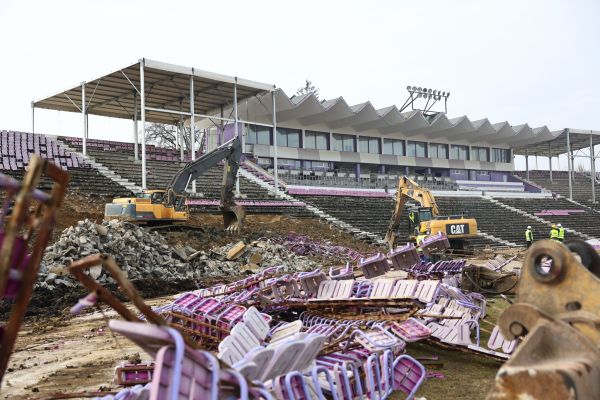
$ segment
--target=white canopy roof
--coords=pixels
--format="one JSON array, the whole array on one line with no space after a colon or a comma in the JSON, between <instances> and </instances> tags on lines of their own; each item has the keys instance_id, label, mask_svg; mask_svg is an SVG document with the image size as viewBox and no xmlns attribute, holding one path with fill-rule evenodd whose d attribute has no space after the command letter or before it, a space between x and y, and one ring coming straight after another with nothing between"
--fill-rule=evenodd
<instances>
[{"instance_id":1,"label":"white canopy roof","mask_svg":"<svg viewBox=\"0 0 600 400\"><path fill-rule=\"evenodd\" d=\"M333 130L349 129L361 133L372 129L384 135L399 133L406 137L422 135L429 139L443 138L449 140L462 140L473 143L486 142L492 145L507 146L515 149L515 154L524 154L527 148L531 154L537 153L547 155L549 141L553 155L566 153L566 130L550 131L547 126L531 127L527 124L513 125L506 121L493 123L487 119L472 120L465 116L450 119L443 113L426 115L419 111L400 112L396 105L377 109L369 102L349 106L343 97L320 101L312 94L290 97L283 91L278 88L275 92L277 122L296 121L308 128L312 125L324 125ZM267 122L271 119L272 107L271 99L261 98L267 95L260 95L239 105L239 114L249 121ZM589 146L589 130L587 142L581 137L582 130L570 130L572 150ZM600 143L600 137L594 139Z\"/></svg>"}]
</instances>

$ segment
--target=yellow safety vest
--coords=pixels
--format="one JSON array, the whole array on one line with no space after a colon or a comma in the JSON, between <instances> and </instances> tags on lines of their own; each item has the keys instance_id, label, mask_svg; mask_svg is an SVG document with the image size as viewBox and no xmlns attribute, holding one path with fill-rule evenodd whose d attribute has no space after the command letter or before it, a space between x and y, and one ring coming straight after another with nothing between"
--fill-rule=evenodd
<instances>
[{"instance_id":1,"label":"yellow safety vest","mask_svg":"<svg viewBox=\"0 0 600 400\"><path fill-rule=\"evenodd\" d=\"M414 212L410 212L409 214L409 218L413 223L413 225L415 221L415 217Z\"/></svg>"},{"instance_id":2,"label":"yellow safety vest","mask_svg":"<svg viewBox=\"0 0 600 400\"><path fill-rule=\"evenodd\" d=\"M531 241L532 243L533 239L533 235L531 230L526 230L525 235L526 241Z\"/></svg>"},{"instance_id":3,"label":"yellow safety vest","mask_svg":"<svg viewBox=\"0 0 600 400\"><path fill-rule=\"evenodd\" d=\"M558 240L559 236L559 232L558 229L552 228L550 232L550 239L557 240Z\"/></svg>"},{"instance_id":4,"label":"yellow safety vest","mask_svg":"<svg viewBox=\"0 0 600 400\"><path fill-rule=\"evenodd\" d=\"M558 239L560 240L564 240L564 233L565 231L563 227L562 227L558 229Z\"/></svg>"}]
</instances>

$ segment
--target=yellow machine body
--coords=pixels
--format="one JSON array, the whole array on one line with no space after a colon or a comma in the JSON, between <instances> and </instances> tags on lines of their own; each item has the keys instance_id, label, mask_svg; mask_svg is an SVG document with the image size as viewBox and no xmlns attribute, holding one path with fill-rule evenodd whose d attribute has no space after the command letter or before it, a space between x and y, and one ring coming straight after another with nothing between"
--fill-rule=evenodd
<instances>
[{"instance_id":1,"label":"yellow machine body","mask_svg":"<svg viewBox=\"0 0 600 400\"><path fill-rule=\"evenodd\" d=\"M106 204L105 209L105 219L117 219L132 222L153 224L151 223L163 223L188 222L188 214L187 207L184 205L182 210L178 210L173 206L167 206L161 202L166 191L162 190L146 190L137 197L113 199L112 203Z\"/></svg>"}]
</instances>

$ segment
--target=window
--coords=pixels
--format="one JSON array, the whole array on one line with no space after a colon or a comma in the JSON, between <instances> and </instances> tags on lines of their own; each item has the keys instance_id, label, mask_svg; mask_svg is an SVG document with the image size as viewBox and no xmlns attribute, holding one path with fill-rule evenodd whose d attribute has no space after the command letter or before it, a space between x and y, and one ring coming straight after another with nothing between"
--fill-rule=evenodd
<instances>
[{"instance_id":1,"label":"window","mask_svg":"<svg viewBox=\"0 0 600 400\"><path fill-rule=\"evenodd\" d=\"M488 176L490 175L489 171L485 171L481 170L482 171L477 171L476 174L480 176Z\"/></svg>"},{"instance_id":2,"label":"window","mask_svg":"<svg viewBox=\"0 0 600 400\"><path fill-rule=\"evenodd\" d=\"M457 160L468 160L469 150L468 146L458 145L451 145L450 159Z\"/></svg>"},{"instance_id":3,"label":"window","mask_svg":"<svg viewBox=\"0 0 600 400\"><path fill-rule=\"evenodd\" d=\"M430 143L429 150L429 157L432 158L448 159L448 144Z\"/></svg>"},{"instance_id":4,"label":"window","mask_svg":"<svg viewBox=\"0 0 600 400\"><path fill-rule=\"evenodd\" d=\"M304 148L313 149L324 150L328 150L329 133L309 131L305 132Z\"/></svg>"},{"instance_id":5,"label":"window","mask_svg":"<svg viewBox=\"0 0 600 400\"><path fill-rule=\"evenodd\" d=\"M350 135L334 134L333 133L332 138L333 139L331 148L335 151L355 152L354 136Z\"/></svg>"},{"instance_id":6,"label":"window","mask_svg":"<svg viewBox=\"0 0 600 400\"><path fill-rule=\"evenodd\" d=\"M311 170L329 170L329 163L325 161L305 161L305 168Z\"/></svg>"},{"instance_id":7,"label":"window","mask_svg":"<svg viewBox=\"0 0 600 400\"><path fill-rule=\"evenodd\" d=\"M426 150L426 145L428 145L424 142L408 141L407 144L407 148L406 155L409 157L427 157Z\"/></svg>"},{"instance_id":8,"label":"window","mask_svg":"<svg viewBox=\"0 0 600 400\"><path fill-rule=\"evenodd\" d=\"M299 148L300 146L300 142L301 130L296 129L284 128L277 128L277 145L279 146Z\"/></svg>"},{"instance_id":9,"label":"window","mask_svg":"<svg viewBox=\"0 0 600 400\"><path fill-rule=\"evenodd\" d=\"M248 127L248 131L246 135L245 144L252 144L271 145L271 136L272 128L263 126L249 125Z\"/></svg>"},{"instance_id":10,"label":"window","mask_svg":"<svg viewBox=\"0 0 600 400\"><path fill-rule=\"evenodd\" d=\"M363 137L359 137L358 142L358 151L364 153L380 154L380 139L378 138Z\"/></svg>"},{"instance_id":11,"label":"window","mask_svg":"<svg viewBox=\"0 0 600 400\"><path fill-rule=\"evenodd\" d=\"M278 166L284 169L301 169L301 160L285 159L281 158L283 159L278 159Z\"/></svg>"},{"instance_id":12,"label":"window","mask_svg":"<svg viewBox=\"0 0 600 400\"><path fill-rule=\"evenodd\" d=\"M273 163L271 158L263 157L257 157L257 163L259 166L266 167L271 167Z\"/></svg>"},{"instance_id":13,"label":"window","mask_svg":"<svg viewBox=\"0 0 600 400\"><path fill-rule=\"evenodd\" d=\"M403 140L389 139L383 139L383 154L395 155L399 156L403 156L404 154L403 144Z\"/></svg>"},{"instance_id":14,"label":"window","mask_svg":"<svg viewBox=\"0 0 600 400\"><path fill-rule=\"evenodd\" d=\"M471 160L480 161L489 161L488 150L488 148L484 147L472 147L471 150Z\"/></svg>"},{"instance_id":15,"label":"window","mask_svg":"<svg viewBox=\"0 0 600 400\"><path fill-rule=\"evenodd\" d=\"M511 150L509 149L492 148L491 151L491 161L493 162L497 162L510 163L511 161Z\"/></svg>"}]
</instances>

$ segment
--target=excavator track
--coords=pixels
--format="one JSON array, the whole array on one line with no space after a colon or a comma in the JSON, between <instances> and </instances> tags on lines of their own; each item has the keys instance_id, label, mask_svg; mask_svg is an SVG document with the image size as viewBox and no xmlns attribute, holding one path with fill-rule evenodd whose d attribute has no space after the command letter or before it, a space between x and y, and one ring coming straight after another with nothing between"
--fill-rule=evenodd
<instances>
[{"instance_id":1,"label":"excavator track","mask_svg":"<svg viewBox=\"0 0 600 400\"><path fill-rule=\"evenodd\" d=\"M206 231L202 227L196 226L183 225L175 224L165 225L145 226L142 227L149 232L199 232L203 233Z\"/></svg>"}]
</instances>

